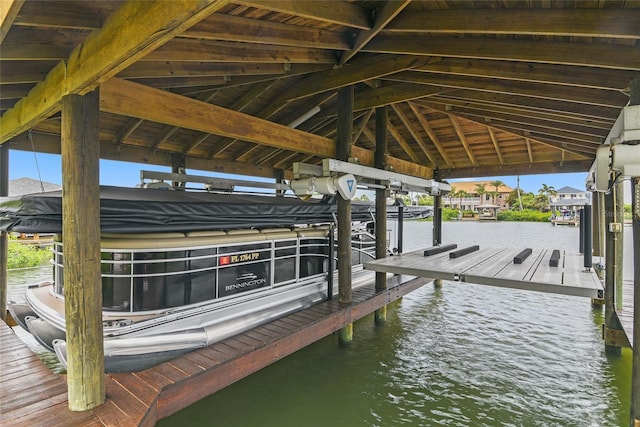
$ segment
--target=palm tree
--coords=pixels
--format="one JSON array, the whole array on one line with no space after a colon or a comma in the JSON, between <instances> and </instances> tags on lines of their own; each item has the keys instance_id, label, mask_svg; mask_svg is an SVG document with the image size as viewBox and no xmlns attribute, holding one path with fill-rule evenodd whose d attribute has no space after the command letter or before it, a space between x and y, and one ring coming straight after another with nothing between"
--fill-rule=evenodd
<instances>
[{"instance_id":1,"label":"palm tree","mask_svg":"<svg viewBox=\"0 0 640 427\"><path fill-rule=\"evenodd\" d=\"M452 208L453 208L452 202L452 198L456 197L457 193L457 190L455 186L451 185L450 192L448 193L449 203L449 207Z\"/></svg>"},{"instance_id":2,"label":"palm tree","mask_svg":"<svg viewBox=\"0 0 640 427\"><path fill-rule=\"evenodd\" d=\"M476 184L475 187L475 191L480 197L480 203L481 205L484 201L484 197L486 193L486 184Z\"/></svg>"},{"instance_id":3,"label":"palm tree","mask_svg":"<svg viewBox=\"0 0 640 427\"><path fill-rule=\"evenodd\" d=\"M489 184L495 187L495 191L493 194L493 203L497 205L496 200L497 196L499 193L499 188L505 184L503 181L499 180L496 180L489 182Z\"/></svg>"},{"instance_id":4,"label":"palm tree","mask_svg":"<svg viewBox=\"0 0 640 427\"><path fill-rule=\"evenodd\" d=\"M464 198L469 194L464 190L460 190L457 192L457 196L458 196L460 200L460 205L459 205L460 211L464 210L462 208L462 204L463 198Z\"/></svg>"},{"instance_id":5,"label":"palm tree","mask_svg":"<svg viewBox=\"0 0 640 427\"><path fill-rule=\"evenodd\" d=\"M544 207L549 207L550 209L550 203L551 197L554 197L558 195L558 194L554 187L543 183L541 188L538 190L538 194L546 202Z\"/></svg>"}]
</instances>

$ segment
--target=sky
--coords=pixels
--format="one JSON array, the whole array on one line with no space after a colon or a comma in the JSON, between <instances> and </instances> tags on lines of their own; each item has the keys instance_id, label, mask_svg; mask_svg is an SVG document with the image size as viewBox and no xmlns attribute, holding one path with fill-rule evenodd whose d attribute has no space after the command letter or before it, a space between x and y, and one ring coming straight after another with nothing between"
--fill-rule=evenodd
<instances>
[{"instance_id":1,"label":"sky","mask_svg":"<svg viewBox=\"0 0 640 427\"><path fill-rule=\"evenodd\" d=\"M9 180L26 177L56 184L62 184L61 159L60 155L55 155L14 150L10 150L9 159ZM170 168L145 164L100 160L100 185L107 185L133 187L140 182L140 170L147 170L171 172ZM581 190L585 189L586 172L582 173L527 175L520 176L520 188L525 191L537 193L543 184L559 189L565 186L569 186ZM501 180L510 187L516 188L516 176L500 176L496 177L474 178L459 180L452 180L449 182L462 181ZM187 173L203 175L229 177L231 175L223 175L200 171L188 170Z\"/></svg>"}]
</instances>

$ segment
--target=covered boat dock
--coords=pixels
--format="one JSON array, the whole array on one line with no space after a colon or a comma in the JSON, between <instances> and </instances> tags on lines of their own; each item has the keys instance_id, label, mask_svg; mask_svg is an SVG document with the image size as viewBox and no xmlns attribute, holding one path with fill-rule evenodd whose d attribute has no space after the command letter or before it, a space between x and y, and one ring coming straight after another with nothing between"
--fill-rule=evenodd
<instances>
[{"instance_id":1,"label":"covered boat dock","mask_svg":"<svg viewBox=\"0 0 640 427\"><path fill-rule=\"evenodd\" d=\"M6 196L11 150L61 154L64 215L63 239L70 251L65 254L65 300L68 316L67 331L75 356L67 372L68 404L75 411L113 411L113 423L120 423L118 408L104 401L112 380L103 371L100 271L99 159L163 166L178 174L188 169L263 177L281 183L293 179L293 163L319 164L329 158L436 181L458 178L589 171L598 150L624 140L640 140L638 135L608 137L623 109L640 104L640 1L489 0L480 2L449 0L350 1L194 0L154 1L39 1L9 0L0 2L0 196ZM603 179L614 188L602 198L603 240L607 240L605 346L620 347L612 290L619 282L620 220L614 218L623 208L619 183L608 178ZM340 294L337 302L351 308L353 303L346 243L341 245L338 260ZM630 425L640 423L640 349L635 348ZM0 232L0 319L6 316L7 233ZM640 263L640 180L635 173L634 227L637 267ZM635 271L635 340L640 342L640 273ZM351 201L338 202L337 223L350 223ZM375 201L385 201L388 183L379 182ZM347 227L338 227L338 242L349 241ZM376 289L387 288L381 272ZM440 200L436 196L435 217L440 218ZM452 269L447 274L465 274L465 270ZM377 258L385 258L384 244ZM383 230L377 241L386 241ZM475 277L490 277L489 271Z\"/></svg>"}]
</instances>

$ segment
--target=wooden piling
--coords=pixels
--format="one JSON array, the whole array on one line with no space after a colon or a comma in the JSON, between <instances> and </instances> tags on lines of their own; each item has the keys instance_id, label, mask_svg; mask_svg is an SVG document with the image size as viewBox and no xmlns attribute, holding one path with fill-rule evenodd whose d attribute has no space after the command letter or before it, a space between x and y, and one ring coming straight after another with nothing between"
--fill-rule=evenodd
<instances>
[{"instance_id":1,"label":"wooden piling","mask_svg":"<svg viewBox=\"0 0 640 427\"><path fill-rule=\"evenodd\" d=\"M386 204L387 192L386 188L379 188L375 190L376 208L375 218L376 222L375 232L376 244L376 259L386 258L387 254L386 228L387 226L387 208ZM379 169L385 169L386 165L387 145L387 107L383 106L375 109L375 132L376 141L375 160L375 167ZM387 278L386 273L376 272L375 288L377 292L387 288ZM386 306L376 310L374 318L376 323L385 323L387 316L387 311ZM382 181L376 181L377 184L382 184Z\"/></svg>"},{"instance_id":2,"label":"wooden piling","mask_svg":"<svg viewBox=\"0 0 640 427\"><path fill-rule=\"evenodd\" d=\"M99 106L99 90L83 96L71 95L64 97L62 105L62 139L61 143L63 188L62 206L63 210L63 224L66 336L68 361L67 376L69 409L73 411L84 411L101 405L105 400L104 357L102 319L102 303L100 253L99 146L98 124Z\"/></svg>"},{"instance_id":3,"label":"wooden piling","mask_svg":"<svg viewBox=\"0 0 640 427\"><path fill-rule=\"evenodd\" d=\"M0 319L6 322L7 318L8 272L8 233L0 231ZM9 146L7 143L0 145L0 196L7 196L8 192Z\"/></svg>"},{"instance_id":4,"label":"wooden piling","mask_svg":"<svg viewBox=\"0 0 640 427\"><path fill-rule=\"evenodd\" d=\"M352 300L351 243L351 201L338 196L337 211L338 233L338 272L339 304L351 304ZM336 158L342 161L348 161L351 154L351 146L352 140L354 91L353 86L342 87L338 92ZM342 329L339 335L342 342L352 341L352 323Z\"/></svg>"}]
</instances>

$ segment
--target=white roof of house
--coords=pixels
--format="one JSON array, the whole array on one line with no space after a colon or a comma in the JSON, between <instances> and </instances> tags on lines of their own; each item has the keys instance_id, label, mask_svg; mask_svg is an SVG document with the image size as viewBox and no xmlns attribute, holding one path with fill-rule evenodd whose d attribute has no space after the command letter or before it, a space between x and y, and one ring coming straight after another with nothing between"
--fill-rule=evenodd
<instances>
[{"instance_id":1,"label":"white roof of house","mask_svg":"<svg viewBox=\"0 0 640 427\"><path fill-rule=\"evenodd\" d=\"M21 196L27 194L39 193L49 191L56 191L63 188L59 185L43 181L39 181L31 178L24 177L9 181L8 190L8 196Z\"/></svg>"}]
</instances>

